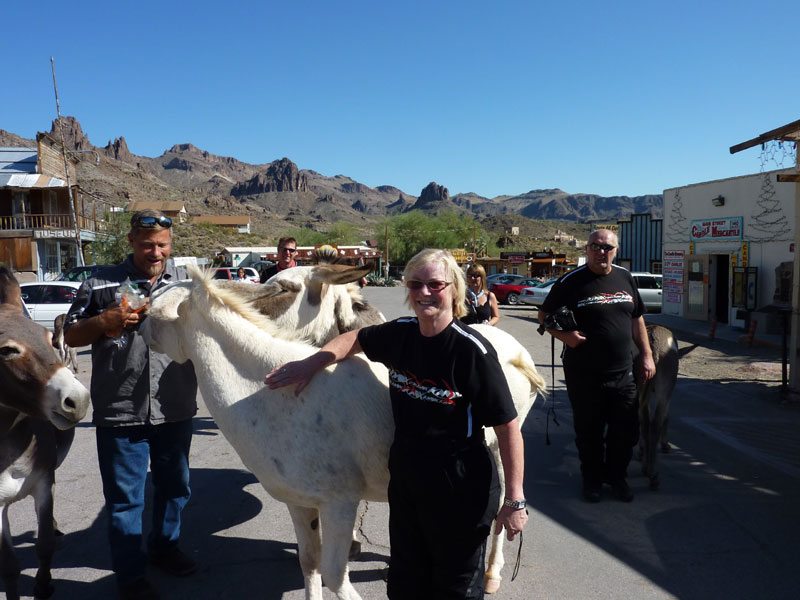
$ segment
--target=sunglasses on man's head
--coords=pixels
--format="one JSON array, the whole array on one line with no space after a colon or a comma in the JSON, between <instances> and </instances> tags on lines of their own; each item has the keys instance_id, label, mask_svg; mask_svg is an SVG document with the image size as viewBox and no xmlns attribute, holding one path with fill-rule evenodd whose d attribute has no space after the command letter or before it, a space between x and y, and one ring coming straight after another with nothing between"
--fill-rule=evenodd
<instances>
[{"instance_id":1,"label":"sunglasses on man's head","mask_svg":"<svg viewBox=\"0 0 800 600\"><path fill-rule=\"evenodd\" d=\"M420 290L424 287L426 287L432 292L437 293L442 291L453 282L438 280L423 281L415 280L407 280L406 285L408 289L416 291Z\"/></svg>"},{"instance_id":2,"label":"sunglasses on man's head","mask_svg":"<svg viewBox=\"0 0 800 600\"><path fill-rule=\"evenodd\" d=\"M297 252L297 249L295 248L284 247L280 247L279 250L280 251L286 252L291 254Z\"/></svg>"},{"instance_id":3,"label":"sunglasses on man's head","mask_svg":"<svg viewBox=\"0 0 800 600\"><path fill-rule=\"evenodd\" d=\"M135 218L133 225L136 227L145 228L153 228L157 227L168 228L172 227L172 221L169 217L163 216L158 217L146 216Z\"/></svg>"},{"instance_id":4,"label":"sunglasses on man's head","mask_svg":"<svg viewBox=\"0 0 800 600\"><path fill-rule=\"evenodd\" d=\"M606 252L609 252L617 248L616 246L607 244L589 243L589 248L593 250L598 251L602 250Z\"/></svg>"}]
</instances>

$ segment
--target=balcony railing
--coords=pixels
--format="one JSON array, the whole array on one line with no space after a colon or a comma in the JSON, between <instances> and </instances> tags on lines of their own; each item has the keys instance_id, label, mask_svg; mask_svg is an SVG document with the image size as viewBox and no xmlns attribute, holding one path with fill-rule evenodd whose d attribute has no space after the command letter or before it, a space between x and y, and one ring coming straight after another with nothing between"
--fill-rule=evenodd
<instances>
[{"instance_id":1,"label":"balcony railing","mask_svg":"<svg viewBox=\"0 0 800 600\"><path fill-rule=\"evenodd\" d=\"M72 217L68 214L24 214L26 215L4 216L0 216L0 230L50 229L73 229ZM97 231L102 232L107 230L108 226L107 222L93 219L78 215L78 223L81 230Z\"/></svg>"}]
</instances>

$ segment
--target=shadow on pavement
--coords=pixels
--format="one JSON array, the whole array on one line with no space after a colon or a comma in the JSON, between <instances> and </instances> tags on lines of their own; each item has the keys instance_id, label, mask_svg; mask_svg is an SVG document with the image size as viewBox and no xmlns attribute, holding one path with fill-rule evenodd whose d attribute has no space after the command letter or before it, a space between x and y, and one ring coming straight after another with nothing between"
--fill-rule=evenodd
<instances>
[{"instance_id":1,"label":"shadow on pavement","mask_svg":"<svg viewBox=\"0 0 800 600\"><path fill-rule=\"evenodd\" d=\"M581 480L570 406L563 385L554 399L560 427L549 424L551 446L544 445L546 410L551 401L536 403L523 428L526 444L526 494L534 508L570 532L586 540L675 597L684 599L729 598L794 598L800 581L794 558L800 539L800 516L796 510L800 497L800 409L779 402L776 384L735 381L719 383L682 378L673 393L670 426L671 454L660 454L661 490L651 492L635 458L629 468L629 482L637 497L628 505L614 500L607 485L600 504L588 504L581 499ZM613 581L604 580L604 574L594 573L596 588L585 590L585 597L596 597L597 590L613 591ZM539 553L558 553L558 549L539 549Z\"/></svg>"}]
</instances>

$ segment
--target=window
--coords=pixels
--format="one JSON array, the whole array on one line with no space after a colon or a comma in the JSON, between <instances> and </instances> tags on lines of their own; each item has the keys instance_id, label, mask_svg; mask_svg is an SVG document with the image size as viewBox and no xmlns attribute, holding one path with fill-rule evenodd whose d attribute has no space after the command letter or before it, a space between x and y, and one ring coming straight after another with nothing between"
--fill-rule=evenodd
<instances>
[{"instance_id":1,"label":"window","mask_svg":"<svg viewBox=\"0 0 800 600\"><path fill-rule=\"evenodd\" d=\"M56 192L52 190L48 190L44 207L44 212L47 214L54 215L58 214L58 210L57 197Z\"/></svg>"},{"instance_id":2,"label":"window","mask_svg":"<svg viewBox=\"0 0 800 600\"><path fill-rule=\"evenodd\" d=\"M650 276L637 275L639 276L635 276L636 281L638 289L661 289L661 278Z\"/></svg>"},{"instance_id":3,"label":"window","mask_svg":"<svg viewBox=\"0 0 800 600\"><path fill-rule=\"evenodd\" d=\"M13 226L16 229L25 229L25 220L24 215L29 204L27 192L15 191L13 194L12 204Z\"/></svg>"},{"instance_id":4,"label":"window","mask_svg":"<svg viewBox=\"0 0 800 600\"><path fill-rule=\"evenodd\" d=\"M75 288L64 286L53 285L51 286L43 286L44 288L40 302L40 303L51 304L61 304L72 303L77 293Z\"/></svg>"},{"instance_id":5,"label":"window","mask_svg":"<svg viewBox=\"0 0 800 600\"><path fill-rule=\"evenodd\" d=\"M27 304L35 304L39 303L42 296L43 288L45 286L37 285L27 286L21 288L21 296L23 301Z\"/></svg>"},{"instance_id":6,"label":"window","mask_svg":"<svg viewBox=\"0 0 800 600\"><path fill-rule=\"evenodd\" d=\"M655 261L651 263L651 265L650 272L656 274L662 274L662 262L659 261Z\"/></svg>"}]
</instances>

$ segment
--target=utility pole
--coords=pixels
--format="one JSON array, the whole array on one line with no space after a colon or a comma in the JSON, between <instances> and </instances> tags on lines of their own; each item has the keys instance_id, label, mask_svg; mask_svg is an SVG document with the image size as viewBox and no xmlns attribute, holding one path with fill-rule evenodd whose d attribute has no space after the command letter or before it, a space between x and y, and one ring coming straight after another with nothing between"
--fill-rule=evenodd
<instances>
[{"instance_id":1,"label":"utility pole","mask_svg":"<svg viewBox=\"0 0 800 600\"><path fill-rule=\"evenodd\" d=\"M80 236L80 229L76 214L76 210L70 178L67 151L65 144L63 128L63 123L61 119L59 99L57 89L54 59L51 55L51 66L56 104L61 144L65 173L70 209L70 214L74 227L77 261L79 266L84 266L85 263L82 251Z\"/></svg>"},{"instance_id":2,"label":"utility pole","mask_svg":"<svg viewBox=\"0 0 800 600\"><path fill-rule=\"evenodd\" d=\"M387 223L385 230L385 251L384 256L385 262L384 260L385 268L384 266L385 272L385 278L388 279L389 275L389 242L388 227Z\"/></svg>"},{"instance_id":3,"label":"utility pole","mask_svg":"<svg viewBox=\"0 0 800 600\"><path fill-rule=\"evenodd\" d=\"M477 225L474 221L473 226L473 262L477 262L476 241L476 233Z\"/></svg>"}]
</instances>

